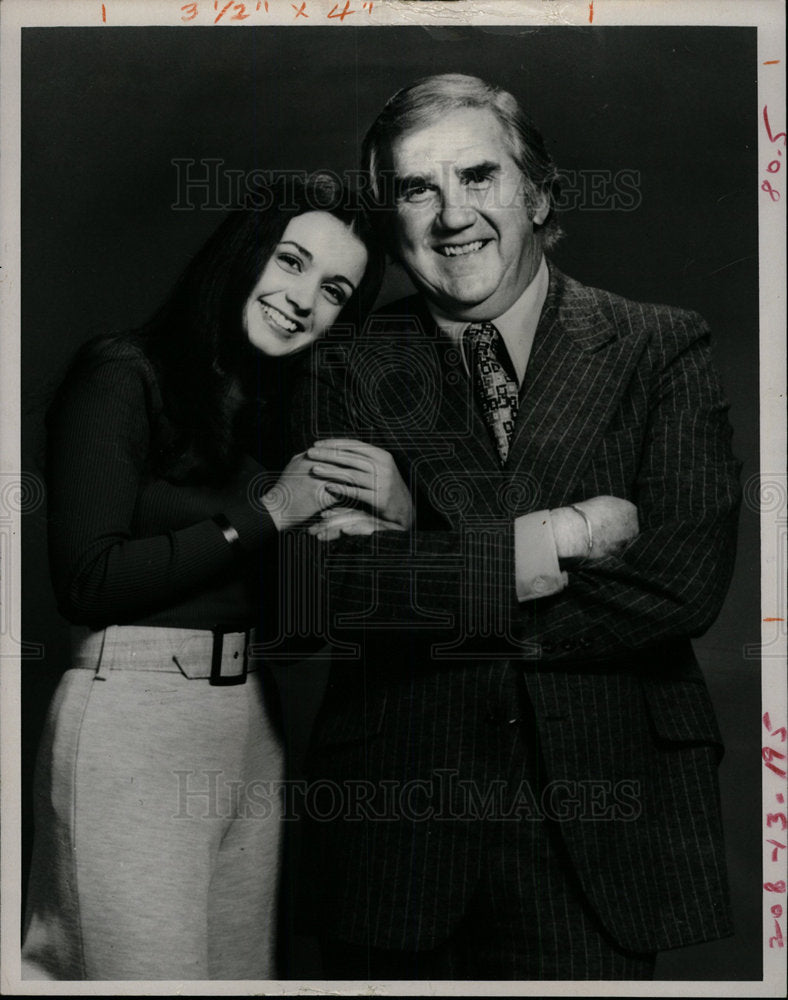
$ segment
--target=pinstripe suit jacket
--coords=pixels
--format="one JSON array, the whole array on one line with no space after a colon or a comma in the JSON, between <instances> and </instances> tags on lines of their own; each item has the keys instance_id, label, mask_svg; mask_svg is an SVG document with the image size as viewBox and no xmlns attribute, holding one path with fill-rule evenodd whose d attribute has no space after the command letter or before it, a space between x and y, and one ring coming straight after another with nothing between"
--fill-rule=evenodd
<instances>
[{"instance_id":1,"label":"pinstripe suit jacket","mask_svg":"<svg viewBox=\"0 0 788 1000\"><path fill-rule=\"evenodd\" d=\"M366 335L348 345L324 342L308 390L296 409L302 441L347 433L391 450L415 498L415 530L344 540L323 548L319 557L336 657L313 739L310 773L341 787L344 812L316 825L318 868L312 886L321 934L358 943L405 949L433 947L450 935L475 887L495 812L478 807L505 775L501 739L510 719L518 718L540 760L539 787L525 813L552 801L554 820L587 897L610 934L626 949L653 951L727 935L730 928L716 773L722 746L709 697L688 639L707 629L719 611L731 574L739 497L738 464L731 454L727 407L709 359L708 329L699 315L659 305L642 305L578 283L551 267L550 286L531 354L507 466L502 471L455 346L440 337L419 297L402 300L372 316ZM562 593L518 605L514 588L513 521L518 514L561 506L597 495L626 497L638 505L641 533L623 552L572 571ZM586 796L591 787L608 800L597 808Z\"/></svg>"}]
</instances>

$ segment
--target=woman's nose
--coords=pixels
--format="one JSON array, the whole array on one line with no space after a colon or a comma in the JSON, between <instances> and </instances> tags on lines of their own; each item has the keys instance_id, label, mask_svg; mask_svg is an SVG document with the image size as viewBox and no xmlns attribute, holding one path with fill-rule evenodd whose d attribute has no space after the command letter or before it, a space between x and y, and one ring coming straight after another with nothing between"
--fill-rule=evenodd
<instances>
[{"instance_id":1,"label":"woman's nose","mask_svg":"<svg viewBox=\"0 0 788 1000\"><path fill-rule=\"evenodd\" d=\"M297 281L293 282L286 291L286 297L295 311L301 316L307 315L313 310L316 291L316 287L314 283L302 277Z\"/></svg>"}]
</instances>

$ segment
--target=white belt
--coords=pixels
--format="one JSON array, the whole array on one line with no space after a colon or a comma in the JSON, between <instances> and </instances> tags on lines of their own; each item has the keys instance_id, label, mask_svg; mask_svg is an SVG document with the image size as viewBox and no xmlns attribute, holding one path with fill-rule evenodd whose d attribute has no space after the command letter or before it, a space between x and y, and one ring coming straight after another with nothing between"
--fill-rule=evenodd
<instances>
[{"instance_id":1,"label":"white belt","mask_svg":"<svg viewBox=\"0 0 788 1000\"><path fill-rule=\"evenodd\" d=\"M260 669L262 660L249 658L250 632L223 632L217 629L211 630L145 626L112 626L96 631L80 626L71 627L72 652L71 667L95 671L97 678L105 679L106 673L115 670L152 671L178 673L190 679L208 679L211 685L222 686L245 683L247 673Z\"/></svg>"}]
</instances>

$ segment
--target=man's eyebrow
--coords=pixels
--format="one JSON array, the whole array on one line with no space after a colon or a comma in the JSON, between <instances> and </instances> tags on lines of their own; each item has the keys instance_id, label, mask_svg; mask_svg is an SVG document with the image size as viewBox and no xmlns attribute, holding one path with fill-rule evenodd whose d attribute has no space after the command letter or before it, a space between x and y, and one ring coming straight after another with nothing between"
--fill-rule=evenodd
<instances>
[{"instance_id":1,"label":"man's eyebrow","mask_svg":"<svg viewBox=\"0 0 788 1000\"><path fill-rule=\"evenodd\" d=\"M500 162L492 160L483 160L476 163L455 167L456 172L459 176L478 175L490 176L499 172L502 168ZM416 171L406 174L395 174L396 191L398 193L412 186L432 183L434 179L434 171Z\"/></svg>"},{"instance_id":2,"label":"man's eyebrow","mask_svg":"<svg viewBox=\"0 0 788 1000\"><path fill-rule=\"evenodd\" d=\"M413 171L415 172L404 174L395 174L395 180L396 190L399 191L408 187L420 184L427 184L432 182L433 178L432 172L428 171Z\"/></svg>"},{"instance_id":3,"label":"man's eyebrow","mask_svg":"<svg viewBox=\"0 0 788 1000\"><path fill-rule=\"evenodd\" d=\"M472 164L458 168L457 172L460 176L471 174L480 174L489 176L501 170L501 165L498 161L485 160L476 164Z\"/></svg>"}]
</instances>

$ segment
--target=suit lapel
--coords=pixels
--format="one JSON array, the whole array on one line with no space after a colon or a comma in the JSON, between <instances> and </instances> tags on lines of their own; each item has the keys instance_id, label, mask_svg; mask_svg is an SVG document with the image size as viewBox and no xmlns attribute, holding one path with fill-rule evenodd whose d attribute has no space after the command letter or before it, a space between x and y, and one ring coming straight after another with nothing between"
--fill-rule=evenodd
<instances>
[{"instance_id":1,"label":"suit lapel","mask_svg":"<svg viewBox=\"0 0 788 1000\"><path fill-rule=\"evenodd\" d=\"M399 454L411 469L416 483L429 494L431 504L461 521L466 515L494 517L498 515L497 496L508 474L500 468L496 449L480 409L475 402L472 380L467 377L460 349L452 340L438 330L421 297L413 297L399 307L406 314L409 340L408 352L413 366L428 366L438 379L431 396L431 406L424 411L424 419L412 424L390 422L388 447L395 454ZM404 386L395 387L387 395L388 402L395 410L402 405ZM392 317L401 337L403 324L401 317Z\"/></svg>"},{"instance_id":2,"label":"suit lapel","mask_svg":"<svg viewBox=\"0 0 788 1000\"><path fill-rule=\"evenodd\" d=\"M436 330L428 309L419 296L407 300L401 309L407 314L412 364L421 365L427 356L438 379L433 406L415 426L394 419L406 386L395 387L388 396L392 411L387 447L401 455L414 472L414 482L425 488L438 507L450 513L457 497L456 517L501 516L500 497L507 494L506 515L566 504L613 415L643 349L645 334L622 336L611 318L615 307L602 301L605 293L581 285L551 266L549 291L541 315L520 396L520 406L506 467L501 469L496 450L455 344ZM403 314L377 321L390 324L402 338ZM511 510L511 485L520 483L518 510Z\"/></svg>"},{"instance_id":3,"label":"suit lapel","mask_svg":"<svg viewBox=\"0 0 788 1000\"><path fill-rule=\"evenodd\" d=\"M447 461L456 471L458 467L468 470L500 468L498 453L476 397L472 378L468 377L462 355L462 348L436 327L429 312L425 307L424 328L430 331L435 343L441 371L443 375L441 391L435 400L435 422L436 430L441 439L452 443L454 458Z\"/></svg>"},{"instance_id":4,"label":"suit lapel","mask_svg":"<svg viewBox=\"0 0 788 1000\"><path fill-rule=\"evenodd\" d=\"M553 507L563 504L571 494L619 402L633 368L644 347L643 336L620 336L615 326L600 308L599 293L568 278L551 266L549 291L537 329L520 399L520 407L511 446L508 467L511 471L529 475L538 482L539 506Z\"/></svg>"}]
</instances>

